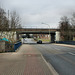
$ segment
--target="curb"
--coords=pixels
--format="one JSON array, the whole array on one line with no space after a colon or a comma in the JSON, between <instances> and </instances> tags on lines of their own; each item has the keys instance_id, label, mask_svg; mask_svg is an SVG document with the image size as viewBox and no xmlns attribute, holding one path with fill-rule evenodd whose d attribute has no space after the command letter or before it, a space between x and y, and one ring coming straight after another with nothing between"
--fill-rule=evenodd
<instances>
[{"instance_id":1,"label":"curb","mask_svg":"<svg viewBox=\"0 0 75 75\"><path fill-rule=\"evenodd\" d=\"M55 45L66 47L75 48L75 46L73 46L65 44L52 44Z\"/></svg>"},{"instance_id":2,"label":"curb","mask_svg":"<svg viewBox=\"0 0 75 75\"><path fill-rule=\"evenodd\" d=\"M43 56L42 54L41 56L42 58L48 67L52 73L52 75L59 75L50 63L47 62Z\"/></svg>"}]
</instances>

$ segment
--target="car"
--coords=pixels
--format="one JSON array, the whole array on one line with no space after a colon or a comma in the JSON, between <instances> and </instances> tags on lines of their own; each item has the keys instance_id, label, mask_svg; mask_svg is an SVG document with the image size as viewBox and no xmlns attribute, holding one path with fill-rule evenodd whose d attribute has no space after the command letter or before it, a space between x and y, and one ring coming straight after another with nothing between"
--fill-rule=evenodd
<instances>
[{"instance_id":1,"label":"car","mask_svg":"<svg viewBox=\"0 0 75 75\"><path fill-rule=\"evenodd\" d=\"M38 44L42 44L42 40L38 40L37 43Z\"/></svg>"}]
</instances>

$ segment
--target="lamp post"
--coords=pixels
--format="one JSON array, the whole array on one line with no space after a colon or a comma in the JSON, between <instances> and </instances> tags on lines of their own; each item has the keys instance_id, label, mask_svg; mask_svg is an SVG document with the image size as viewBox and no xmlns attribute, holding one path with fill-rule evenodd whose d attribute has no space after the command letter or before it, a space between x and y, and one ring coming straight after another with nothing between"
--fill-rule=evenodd
<instances>
[{"instance_id":1,"label":"lamp post","mask_svg":"<svg viewBox=\"0 0 75 75\"><path fill-rule=\"evenodd\" d=\"M49 38L50 36L50 25L45 23L41 23L48 26L49 28Z\"/></svg>"}]
</instances>

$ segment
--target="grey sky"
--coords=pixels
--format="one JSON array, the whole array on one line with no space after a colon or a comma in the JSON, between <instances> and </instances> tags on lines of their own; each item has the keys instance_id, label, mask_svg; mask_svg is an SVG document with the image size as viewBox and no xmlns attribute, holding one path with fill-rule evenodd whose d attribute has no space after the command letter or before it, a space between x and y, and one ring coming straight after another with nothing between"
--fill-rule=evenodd
<instances>
[{"instance_id":1,"label":"grey sky","mask_svg":"<svg viewBox=\"0 0 75 75\"><path fill-rule=\"evenodd\" d=\"M42 22L45 23L49 24L51 28L56 28L58 25L59 20L60 22L60 17L63 16L68 15L66 16L70 16L74 11L75 13L75 0L0 0L0 3L1 5L4 9L12 11L15 10L18 12L21 17L22 21L22 25L25 27L49 27L46 25L41 24Z\"/></svg>"}]
</instances>

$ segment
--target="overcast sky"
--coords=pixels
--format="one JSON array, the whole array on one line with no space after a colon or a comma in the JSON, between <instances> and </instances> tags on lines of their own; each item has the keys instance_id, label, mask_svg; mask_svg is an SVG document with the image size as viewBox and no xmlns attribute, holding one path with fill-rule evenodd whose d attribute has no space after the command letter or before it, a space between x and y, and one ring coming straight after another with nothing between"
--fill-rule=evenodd
<instances>
[{"instance_id":1,"label":"overcast sky","mask_svg":"<svg viewBox=\"0 0 75 75\"><path fill-rule=\"evenodd\" d=\"M75 13L75 0L0 0L0 4L6 11L9 10L11 11L16 10L20 16L22 21L20 22L22 22L22 26L27 27L33 27L37 28L38 27L42 27L40 28L44 27L48 28L48 26L44 24L41 24L42 22L50 25L51 28L57 28L57 27L59 23L58 22L60 21L60 17L65 16L70 16L74 11Z\"/></svg>"}]
</instances>

